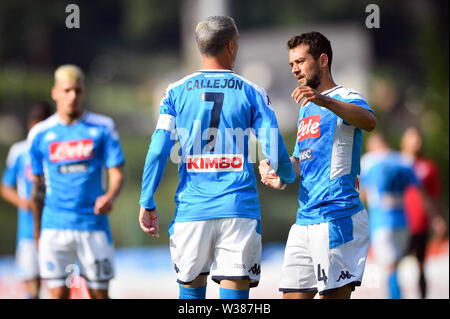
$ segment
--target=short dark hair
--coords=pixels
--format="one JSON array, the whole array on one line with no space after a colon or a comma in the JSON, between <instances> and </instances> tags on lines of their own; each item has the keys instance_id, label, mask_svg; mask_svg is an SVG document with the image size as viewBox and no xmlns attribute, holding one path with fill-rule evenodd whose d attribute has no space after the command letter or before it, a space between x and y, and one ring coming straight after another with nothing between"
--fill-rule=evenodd
<instances>
[{"instance_id":1,"label":"short dark hair","mask_svg":"<svg viewBox=\"0 0 450 319\"><path fill-rule=\"evenodd\" d=\"M53 106L52 108L51 104L46 101L38 101L32 106L28 115L28 121L34 121L38 122L42 121L46 119L54 113Z\"/></svg>"},{"instance_id":2,"label":"short dark hair","mask_svg":"<svg viewBox=\"0 0 450 319\"><path fill-rule=\"evenodd\" d=\"M332 57L333 57L331 45L330 41L322 34L319 32L312 31L314 32L310 32L304 33L298 36L294 36L289 39L287 43L288 48L292 49L302 44L306 44L309 46L308 53L312 55L315 60L319 58L322 53L325 53L328 57L328 67L331 72Z\"/></svg>"},{"instance_id":3,"label":"short dark hair","mask_svg":"<svg viewBox=\"0 0 450 319\"><path fill-rule=\"evenodd\" d=\"M212 16L198 23L196 30L196 40L200 51L203 55L210 56L217 56L224 48L229 41L233 41L238 33L238 31L234 21L231 17L223 16Z\"/></svg>"}]
</instances>

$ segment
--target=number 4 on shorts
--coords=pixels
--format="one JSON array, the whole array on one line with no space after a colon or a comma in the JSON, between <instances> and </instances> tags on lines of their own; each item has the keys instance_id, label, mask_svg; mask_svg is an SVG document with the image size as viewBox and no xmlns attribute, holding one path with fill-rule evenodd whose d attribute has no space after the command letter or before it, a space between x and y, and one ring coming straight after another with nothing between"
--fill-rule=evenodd
<instances>
[{"instance_id":1,"label":"number 4 on shorts","mask_svg":"<svg viewBox=\"0 0 450 319\"><path fill-rule=\"evenodd\" d=\"M323 269L321 269L321 265L319 263L317 266L317 275L318 281L324 281L325 286L327 284L327 280L328 278L325 273L325 270Z\"/></svg>"}]
</instances>

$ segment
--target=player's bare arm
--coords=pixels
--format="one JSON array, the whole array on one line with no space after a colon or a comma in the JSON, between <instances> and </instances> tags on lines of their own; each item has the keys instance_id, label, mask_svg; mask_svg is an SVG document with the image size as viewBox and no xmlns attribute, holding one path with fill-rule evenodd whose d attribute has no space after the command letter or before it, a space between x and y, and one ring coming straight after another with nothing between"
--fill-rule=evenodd
<instances>
[{"instance_id":1,"label":"player's bare arm","mask_svg":"<svg viewBox=\"0 0 450 319\"><path fill-rule=\"evenodd\" d=\"M95 203L94 210L95 214L105 215L109 214L112 210L114 201L118 196L122 188L124 182L123 169L123 165L109 168L108 171L109 182L108 191L103 195L98 197Z\"/></svg>"},{"instance_id":2,"label":"player's bare arm","mask_svg":"<svg viewBox=\"0 0 450 319\"><path fill-rule=\"evenodd\" d=\"M155 237L159 238L159 215L156 206L153 210L149 210L141 206L140 207L139 222L141 229L145 232L149 234L153 237Z\"/></svg>"},{"instance_id":3,"label":"player's bare arm","mask_svg":"<svg viewBox=\"0 0 450 319\"><path fill-rule=\"evenodd\" d=\"M298 86L292 92L291 96L297 103L301 103L301 107L305 106L309 102L315 103L317 105L325 107L341 118L346 122L366 131L372 131L376 125L376 118L373 113L357 105L337 100L322 94L308 86Z\"/></svg>"},{"instance_id":4,"label":"player's bare arm","mask_svg":"<svg viewBox=\"0 0 450 319\"><path fill-rule=\"evenodd\" d=\"M18 208L26 210L31 210L31 201L25 198L22 198L18 193L16 189L7 185L3 184L2 183L0 191L2 198L6 201L10 203Z\"/></svg>"},{"instance_id":5,"label":"player's bare arm","mask_svg":"<svg viewBox=\"0 0 450 319\"><path fill-rule=\"evenodd\" d=\"M31 209L33 214L34 228L34 238L36 243L36 247L38 247L39 239L40 235L41 221L42 212L44 204L45 190L45 179L43 174L41 175L33 175L33 186L31 196Z\"/></svg>"}]
</instances>

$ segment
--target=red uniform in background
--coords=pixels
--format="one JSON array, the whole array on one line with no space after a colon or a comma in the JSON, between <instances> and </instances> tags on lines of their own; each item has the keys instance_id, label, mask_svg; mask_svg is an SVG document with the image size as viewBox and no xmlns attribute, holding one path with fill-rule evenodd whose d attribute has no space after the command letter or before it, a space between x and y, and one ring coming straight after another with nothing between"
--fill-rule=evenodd
<instances>
[{"instance_id":1,"label":"red uniform in background","mask_svg":"<svg viewBox=\"0 0 450 319\"><path fill-rule=\"evenodd\" d=\"M429 214L426 210L426 206L422 197L417 187L409 187L405 194L405 210L409 225L411 236L423 234L428 234L429 228ZM413 169L419 182L426 193L432 200L438 200L441 190L440 180L437 165L432 160L421 158L416 158L413 164Z\"/></svg>"},{"instance_id":2,"label":"red uniform in background","mask_svg":"<svg viewBox=\"0 0 450 319\"><path fill-rule=\"evenodd\" d=\"M425 254L427 249L430 229L434 230L435 235L439 238L445 235L447 227L442 215L442 211L439 201L441 190L441 184L437 166L434 161L424 158L420 156L423 144L423 136L416 127L410 127L404 131L401 141L401 151L405 156L405 160L410 162L420 186L421 190L416 187L412 187L406 190L404 198L405 212L407 219L411 236L410 245L410 252L416 256L419 266L419 286L421 297L425 298L427 286L424 269Z\"/></svg>"}]
</instances>

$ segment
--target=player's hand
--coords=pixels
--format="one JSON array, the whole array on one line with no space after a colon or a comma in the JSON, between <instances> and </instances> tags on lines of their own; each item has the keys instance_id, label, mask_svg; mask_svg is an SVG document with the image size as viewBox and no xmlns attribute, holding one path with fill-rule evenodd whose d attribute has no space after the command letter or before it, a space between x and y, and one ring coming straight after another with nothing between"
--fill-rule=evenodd
<instances>
[{"instance_id":1,"label":"player's hand","mask_svg":"<svg viewBox=\"0 0 450 319\"><path fill-rule=\"evenodd\" d=\"M31 200L26 199L22 198L21 198L19 202L19 207L22 209L29 211L31 211L32 207L32 203Z\"/></svg>"},{"instance_id":2,"label":"player's hand","mask_svg":"<svg viewBox=\"0 0 450 319\"><path fill-rule=\"evenodd\" d=\"M264 177L261 180L265 185L277 190L284 190L284 189L286 186L286 184L282 182L281 181L280 177L276 175L276 173L272 170Z\"/></svg>"},{"instance_id":3,"label":"player's hand","mask_svg":"<svg viewBox=\"0 0 450 319\"><path fill-rule=\"evenodd\" d=\"M159 217L158 212L156 208L152 211L147 211L144 207L140 206L139 223L141 228L144 232L149 234L153 237L155 237L159 238Z\"/></svg>"},{"instance_id":4,"label":"player's hand","mask_svg":"<svg viewBox=\"0 0 450 319\"><path fill-rule=\"evenodd\" d=\"M286 184L282 182L275 172L271 167L269 162L268 159L263 159L265 160L260 161L258 168L261 176L261 182L266 185L273 188L278 190L282 190L285 188Z\"/></svg>"},{"instance_id":5,"label":"player's hand","mask_svg":"<svg viewBox=\"0 0 450 319\"><path fill-rule=\"evenodd\" d=\"M113 207L113 203L110 197L106 195L101 195L103 196L99 196L96 200L94 208L94 213L98 215L106 215L110 213Z\"/></svg>"},{"instance_id":6,"label":"player's hand","mask_svg":"<svg viewBox=\"0 0 450 319\"><path fill-rule=\"evenodd\" d=\"M321 94L317 91L308 86L297 86L293 91L291 95L291 97L295 100L297 104L301 102L302 98L303 100L300 107L304 107L308 102L312 102L316 104L316 105L325 106L325 104L328 98L324 95Z\"/></svg>"},{"instance_id":7,"label":"player's hand","mask_svg":"<svg viewBox=\"0 0 450 319\"><path fill-rule=\"evenodd\" d=\"M268 174L271 169L270 164L268 159L263 159L265 160L261 160L258 167L261 178L263 178Z\"/></svg>"}]
</instances>

